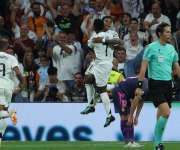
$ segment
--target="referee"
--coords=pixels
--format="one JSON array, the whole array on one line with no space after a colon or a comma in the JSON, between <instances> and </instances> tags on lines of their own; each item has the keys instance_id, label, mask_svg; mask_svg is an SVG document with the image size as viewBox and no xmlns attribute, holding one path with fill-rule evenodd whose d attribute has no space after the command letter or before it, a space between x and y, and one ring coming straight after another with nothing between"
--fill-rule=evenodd
<instances>
[{"instance_id":1,"label":"referee","mask_svg":"<svg viewBox=\"0 0 180 150\"><path fill-rule=\"evenodd\" d=\"M171 26L166 23L162 23L157 27L156 32L158 38L159 39L149 44L146 48L144 53L140 71L139 78L136 91L137 92L142 89L143 81L145 74L146 70L148 70L149 88L149 100L153 100L152 101L154 105L157 109L157 121L155 126L154 135L154 144L155 150L161 150L165 149L161 142L162 140L162 136L167 123L168 117L169 119L171 105L172 95L172 90L173 86L172 81L172 71L175 69L180 79L180 67L178 61L179 60L178 55L173 45L169 44L171 40Z\"/></svg>"}]
</instances>

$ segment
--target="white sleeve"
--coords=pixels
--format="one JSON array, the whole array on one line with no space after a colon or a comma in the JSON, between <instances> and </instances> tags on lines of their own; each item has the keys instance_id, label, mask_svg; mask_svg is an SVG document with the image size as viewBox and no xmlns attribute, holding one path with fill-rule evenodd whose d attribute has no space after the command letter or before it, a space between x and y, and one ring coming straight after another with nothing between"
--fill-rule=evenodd
<instances>
[{"instance_id":1,"label":"white sleeve","mask_svg":"<svg viewBox=\"0 0 180 150\"><path fill-rule=\"evenodd\" d=\"M144 21L148 22L152 22L153 18L152 19L152 14L151 13L149 14L145 17Z\"/></svg>"},{"instance_id":2,"label":"white sleeve","mask_svg":"<svg viewBox=\"0 0 180 150\"><path fill-rule=\"evenodd\" d=\"M95 37L93 36L92 35L88 41L88 47L93 48L94 46L94 42L93 44L92 39Z\"/></svg>"},{"instance_id":3,"label":"white sleeve","mask_svg":"<svg viewBox=\"0 0 180 150\"><path fill-rule=\"evenodd\" d=\"M20 68L19 67L19 64L17 58L14 56L10 57L12 58L11 61L11 67L12 69L16 67Z\"/></svg>"},{"instance_id":4,"label":"white sleeve","mask_svg":"<svg viewBox=\"0 0 180 150\"><path fill-rule=\"evenodd\" d=\"M115 31L113 31L112 34L113 34L113 38L119 38L119 36L117 32Z\"/></svg>"},{"instance_id":5,"label":"white sleeve","mask_svg":"<svg viewBox=\"0 0 180 150\"><path fill-rule=\"evenodd\" d=\"M61 47L59 45L55 45L57 46L53 47L53 56L56 56L60 54L61 52Z\"/></svg>"}]
</instances>

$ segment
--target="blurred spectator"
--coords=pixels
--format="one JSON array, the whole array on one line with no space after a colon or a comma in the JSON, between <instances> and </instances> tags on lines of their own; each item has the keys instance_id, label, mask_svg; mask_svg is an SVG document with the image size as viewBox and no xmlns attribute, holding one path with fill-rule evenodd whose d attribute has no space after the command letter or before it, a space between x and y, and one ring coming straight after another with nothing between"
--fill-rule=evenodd
<instances>
[{"instance_id":1,"label":"blurred spectator","mask_svg":"<svg viewBox=\"0 0 180 150\"><path fill-rule=\"evenodd\" d=\"M128 35L130 25L131 23L131 15L128 13L124 13L123 16L122 20L122 24L120 26L119 30L118 34L119 32L119 36L122 40L127 33Z\"/></svg>"},{"instance_id":2,"label":"blurred spectator","mask_svg":"<svg viewBox=\"0 0 180 150\"><path fill-rule=\"evenodd\" d=\"M73 84L74 83L73 79L74 79L73 75L77 72L79 72L81 67L80 68L79 64L74 64L76 58L75 53L75 47L71 44L73 43L68 43L68 37L67 33L63 32L61 32L56 35L56 40L57 44L53 49L49 49L48 55L50 56L48 57L52 57L53 62L53 66L57 67L58 71L58 79L62 81L65 81L68 87L71 87Z\"/></svg>"},{"instance_id":3,"label":"blurred spectator","mask_svg":"<svg viewBox=\"0 0 180 150\"><path fill-rule=\"evenodd\" d=\"M80 25L79 21L79 17L74 16L72 13L71 6L69 4L66 4L62 5L59 11L59 12L55 18L55 22L60 32L61 31L66 32L73 31L75 32L77 37L78 37L80 30L79 25Z\"/></svg>"},{"instance_id":4,"label":"blurred spectator","mask_svg":"<svg viewBox=\"0 0 180 150\"><path fill-rule=\"evenodd\" d=\"M161 7L159 2L154 2L156 3L153 3L151 8L151 12L145 17L144 24L145 29L149 31L151 37L151 41L153 41L157 39L156 33L155 32L158 25L163 22L167 23L171 25L171 23L168 17L167 16L162 14L161 11Z\"/></svg>"},{"instance_id":5,"label":"blurred spectator","mask_svg":"<svg viewBox=\"0 0 180 150\"><path fill-rule=\"evenodd\" d=\"M80 72L76 73L75 73L74 77L74 81L75 81L74 85L70 88L69 89L67 92L67 94L69 98L72 102L86 102L87 100L86 95L86 91L84 83L83 76Z\"/></svg>"},{"instance_id":6,"label":"blurred spectator","mask_svg":"<svg viewBox=\"0 0 180 150\"><path fill-rule=\"evenodd\" d=\"M58 80L57 75L57 68L55 67L51 67L49 68L48 69L48 81L45 87L44 92L44 102L68 102L68 97L64 94L66 91L66 87L64 83L62 81ZM42 88L41 90L43 90Z\"/></svg>"},{"instance_id":7,"label":"blurred spectator","mask_svg":"<svg viewBox=\"0 0 180 150\"><path fill-rule=\"evenodd\" d=\"M39 78L39 87L36 93L36 101L40 101L41 100L43 95L43 91L39 89L44 89L46 84L47 84L48 79L48 75L49 61L48 57L44 54L41 56L40 57L40 66L38 70Z\"/></svg>"},{"instance_id":8,"label":"blurred spectator","mask_svg":"<svg viewBox=\"0 0 180 150\"><path fill-rule=\"evenodd\" d=\"M31 4L31 8L33 13L33 16L30 16L28 19L28 24L30 29L35 32L38 38L42 38L42 37L45 33L44 23L45 25L47 22L47 18L43 15L42 17L40 13L41 13L41 7L40 9L41 3L35 2Z\"/></svg>"},{"instance_id":9,"label":"blurred spectator","mask_svg":"<svg viewBox=\"0 0 180 150\"><path fill-rule=\"evenodd\" d=\"M141 0L122 0L122 4L124 9L124 12L126 12L130 14L132 14L130 15L134 18L138 18L140 15L140 14L144 12L144 8L143 1Z\"/></svg>"},{"instance_id":10,"label":"blurred spectator","mask_svg":"<svg viewBox=\"0 0 180 150\"><path fill-rule=\"evenodd\" d=\"M137 32L132 32L128 35L130 36L130 40L125 42L124 44L125 50L126 48L127 60L130 60L136 57L137 54L142 50L143 50L143 46L142 45L139 41L139 38Z\"/></svg>"},{"instance_id":11,"label":"blurred spectator","mask_svg":"<svg viewBox=\"0 0 180 150\"><path fill-rule=\"evenodd\" d=\"M142 45L142 46L148 43L149 36L148 32L143 32L139 30L139 23L138 19L134 18L132 18L131 21L129 28L129 30L128 34L125 35L123 39L124 43L128 45L131 41L130 38L130 34L133 33L137 34L138 38L138 44Z\"/></svg>"},{"instance_id":12,"label":"blurred spectator","mask_svg":"<svg viewBox=\"0 0 180 150\"><path fill-rule=\"evenodd\" d=\"M3 37L8 37L10 40L13 36L13 33L6 28L5 24L4 17L0 16L0 36Z\"/></svg>"},{"instance_id":13,"label":"blurred spectator","mask_svg":"<svg viewBox=\"0 0 180 150\"><path fill-rule=\"evenodd\" d=\"M34 55L38 53L34 51L34 49L35 45L33 40L29 38L28 33L29 33L29 29L27 25L26 24L22 24L24 25L21 25L20 30L20 37L16 39L15 38L14 45L14 50L18 57L18 60L21 62L23 62L24 54L28 51L32 51Z\"/></svg>"},{"instance_id":14,"label":"blurred spectator","mask_svg":"<svg viewBox=\"0 0 180 150\"><path fill-rule=\"evenodd\" d=\"M118 64L117 68L119 72L121 72L125 77L124 71L124 67L126 60L127 57L126 50L124 47L118 46L116 47L115 48L115 57L117 60Z\"/></svg>"},{"instance_id":15,"label":"blurred spectator","mask_svg":"<svg viewBox=\"0 0 180 150\"><path fill-rule=\"evenodd\" d=\"M38 67L36 63L35 65L33 54L31 51L29 51L25 53L23 61L24 71L25 80L26 86L26 90L25 88L22 94L22 96L26 99L27 99L31 102L35 101L34 100L35 95L39 87L39 75L37 69L38 71Z\"/></svg>"}]
</instances>

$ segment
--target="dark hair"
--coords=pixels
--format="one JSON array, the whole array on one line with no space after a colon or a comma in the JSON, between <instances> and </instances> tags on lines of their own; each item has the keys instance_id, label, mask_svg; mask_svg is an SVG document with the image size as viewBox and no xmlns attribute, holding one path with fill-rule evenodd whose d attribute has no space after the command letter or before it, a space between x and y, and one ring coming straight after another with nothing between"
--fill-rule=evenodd
<instances>
[{"instance_id":1,"label":"dark hair","mask_svg":"<svg viewBox=\"0 0 180 150\"><path fill-rule=\"evenodd\" d=\"M105 19L112 19L110 20L114 21L112 17L113 16L104 16L102 19L103 23Z\"/></svg>"},{"instance_id":2,"label":"dark hair","mask_svg":"<svg viewBox=\"0 0 180 150\"><path fill-rule=\"evenodd\" d=\"M125 14L127 16L131 19L131 14L126 12L124 13L123 14L123 18Z\"/></svg>"},{"instance_id":3,"label":"dark hair","mask_svg":"<svg viewBox=\"0 0 180 150\"><path fill-rule=\"evenodd\" d=\"M95 19L94 22L94 24L93 24L95 32L97 32L97 33L103 30L104 26L104 24L102 20L100 19Z\"/></svg>"},{"instance_id":4,"label":"dark hair","mask_svg":"<svg viewBox=\"0 0 180 150\"><path fill-rule=\"evenodd\" d=\"M126 53L126 49L122 46L118 45L119 46L115 46L115 50L118 51L125 51Z\"/></svg>"},{"instance_id":5,"label":"dark hair","mask_svg":"<svg viewBox=\"0 0 180 150\"><path fill-rule=\"evenodd\" d=\"M139 23L138 19L136 18L131 18L131 22L134 21L138 23Z\"/></svg>"},{"instance_id":6,"label":"dark hair","mask_svg":"<svg viewBox=\"0 0 180 150\"><path fill-rule=\"evenodd\" d=\"M4 38L0 38L0 51L4 51L8 46L9 44L8 39L3 37Z\"/></svg>"},{"instance_id":7,"label":"dark hair","mask_svg":"<svg viewBox=\"0 0 180 150\"><path fill-rule=\"evenodd\" d=\"M33 8L34 5L39 5L39 6L43 4L39 2L34 2L31 4L31 8Z\"/></svg>"},{"instance_id":8,"label":"dark hair","mask_svg":"<svg viewBox=\"0 0 180 150\"><path fill-rule=\"evenodd\" d=\"M165 26L166 27L170 27L170 25L166 23L162 22L164 23L159 24L156 30L156 34L159 39L159 36L160 38L159 33L163 33L164 31Z\"/></svg>"},{"instance_id":9,"label":"dark hair","mask_svg":"<svg viewBox=\"0 0 180 150\"><path fill-rule=\"evenodd\" d=\"M52 27L52 29L55 25L52 21L48 20L47 25L48 27Z\"/></svg>"},{"instance_id":10,"label":"dark hair","mask_svg":"<svg viewBox=\"0 0 180 150\"><path fill-rule=\"evenodd\" d=\"M53 66L51 66L50 68L49 66L47 73L48 71L48 75L56 75L57 73L57 68Z\"/></svg>"}]
</instances>

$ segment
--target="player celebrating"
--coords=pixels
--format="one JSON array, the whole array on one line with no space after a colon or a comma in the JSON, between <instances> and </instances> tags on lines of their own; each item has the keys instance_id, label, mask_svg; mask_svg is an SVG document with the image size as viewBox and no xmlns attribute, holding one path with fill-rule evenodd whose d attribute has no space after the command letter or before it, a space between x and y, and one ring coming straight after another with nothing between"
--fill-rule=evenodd
<instances>
[{"instance_id":1,"label":"player celebrating","mask_svg":"<svg viewBox=\"0 0 180 150\"><path fill-rule=\"evenodd\" d=\"M95 88L101 99L104 105L104 107L106 111L107 116L106 121L103 127L107 127L111 122L115 120L114 116L112 116L110 105L110 100L106 90L107 83L109 76L110 73L112 69L113 53L113 49L112 49L110 44L116 44L121 42L119 38L117 33L115 34L110 33L106 32L103 31L104 27L104 22L98 19L94 21L94 29L96 33L92 36L88 42L88 46L94 50L95 54L95 59L90 65L86 71L85 81L87 94L88 104L88 106L80 113L83 114L87 114L95 111L94 104L95 106L94 98L95 92Z\"/></svg>"},{"instance_id":2,"label":"player celebrating","mask_svg":"<svg viewBox=\"0 0 180 150\"><path fill-rule=\"evenodd\" d=\"M180 77L180 67L178 63L178 55L173 45L169 44L171 39L171 28L168 24L164 23L161 23L157 28L156 33L158 37L158 40L151 43L146 47L143 57L143 59L139 76L138 86L137 91L138 91L142 88L144 76L147 69L148 67L149 89L149 95L150 95L149 99L153 101L155 107L157 107L157 120L154 133L154 140L155 150L162 150L164 149L162 143L162 136L167 123L168 117L169 119L172 97L172 68L176 70L179 77Z\"/></svg>"},{"instance_id":3,"label":"player celebrating","mask_svg":"<svg viewBox=\"0 0 180 150\"><path fill-rule=\"evenodd\" d=\"M134 142L134 127L133 122L136 126L137 123L139 114L143 105L143 101L146 96L147 96L148 90L148 84L147 79L144 79L143 91L144 92L140 91L135 95L136 86L138 81L138 78L136 77L129 77L124 81L120 82L119 85L112 90L113 102L114 102L115 112L120 114L120 125L123 137L126 144L125 147L139 147L143 146L139 144ZM133 114L136 109L136 113L135 118L133 118ZM129 118L129 123L128 120L128 116Z\"/></svg>"},{"instance_id":4,"label":"player celebrating","mask_svg":"<svg viewBox=\"0 0 180 150\"><path fill-rule=\"evenodd\" d=\"M1 38L0 41L0 140L1 142L2 138L7 126L6 122L6 118L8 118L10 117L14 125L15 124L17 123L17 120L15 112L9 112L8 110L9 104L11 101L14 85L13 76L15 71L15 73L20 82L20 87L23 88L23 78L18 67L19 66L18 63L17 59L13 56L4 52L7 49L8 45L8 40L4 38Z\"/></svg>"}]
</instances>

